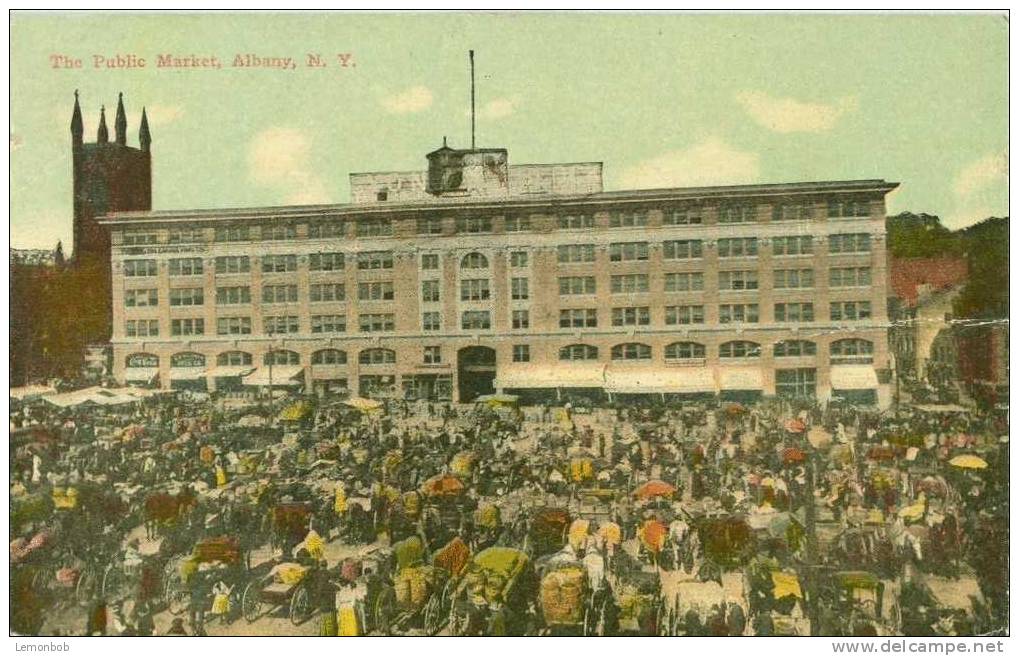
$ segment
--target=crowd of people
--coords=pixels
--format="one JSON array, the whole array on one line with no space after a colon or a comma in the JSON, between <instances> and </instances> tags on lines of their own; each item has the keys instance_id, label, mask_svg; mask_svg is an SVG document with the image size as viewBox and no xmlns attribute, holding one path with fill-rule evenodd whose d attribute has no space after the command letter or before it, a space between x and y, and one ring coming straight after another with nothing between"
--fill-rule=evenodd
<instances>
[{"instance_id":1,"label":"crowd of people","mask_svg":"<svg viewBox=\"0 0 1019 656\"><path fill-rule=\"evenodd\" d=\"M512 397L497 395L472 404L303 398L248 401L172 392L117 406L54 407L43 398L11 405L11 626L20 633L43 635L231 635L239 625L282 615L323 635L403 634L764 635L969 635L1007 630L1008 421L1002 416L955 408L897 406L891 410L770 399L751 405L715 401L521 405Z\"/></svg>"}]
</instances>

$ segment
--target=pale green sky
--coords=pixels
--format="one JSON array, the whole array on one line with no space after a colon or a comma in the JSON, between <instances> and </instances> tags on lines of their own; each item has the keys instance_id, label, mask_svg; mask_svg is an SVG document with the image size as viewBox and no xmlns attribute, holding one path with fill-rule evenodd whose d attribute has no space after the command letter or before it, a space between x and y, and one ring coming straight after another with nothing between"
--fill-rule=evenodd
<instances>
[{"instance_id":1,"label":"pale green sky","mask_svg":"<svg viewBox=\"0 0 1019 656\"><path fill-rule=\"evenodd\" d=\"M349 172L424 169L424 155L449 134L451 146L463 147L469 142L467 49L476 49L478 72L478 145L509 148L511 164L603 160L606 188L873 178L902 182L890 199L890 211L936 212L953 228L1007 212L1007 21L1000 15L907 15L371 14L62 15L14 13L11 31L11 195L12 246L48 247L71 236L71 172L69 122L74 89L80 89L88 140L94 140L100 103L108 105L110 134L117 91L124 91L129 116L128 143L135 146L141 104L148 106L152 135L155 209L274 205L298 202L347 202ZM157 70L156 54L219 56L222 70ZM257 70L231 67L236 53L295 58L296 71ZM150 66L139 70L93 69L92 54L142 56ZM83 59L83 69L51 68L52 53ZM303 66L307 53L321 53L329 67L316 69ZM353 67L339 67L338 53L352 53Z\"/></svg>"}]
</instances>

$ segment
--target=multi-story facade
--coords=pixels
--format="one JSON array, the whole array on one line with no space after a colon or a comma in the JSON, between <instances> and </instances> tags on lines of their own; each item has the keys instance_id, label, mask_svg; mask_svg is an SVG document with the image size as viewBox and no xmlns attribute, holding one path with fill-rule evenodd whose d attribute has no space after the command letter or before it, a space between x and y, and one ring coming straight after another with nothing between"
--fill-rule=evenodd
<instances>
[{"instance_id":1,"label":"multi-story facade","mask_svg":"<svg viewBox=\"0 0 1019 656\"><path fill-rule=\"evenodd\" d=\"M717 395L740 399L777 395L836 396L885 405L889 400L884 196L897 185L878 180L604 192L600 163L509 166L505 149L454 150L445 146L428 155L428 172L351 174L351 203L342 205L118 213L100 220L111 230L114 322L114 374L121 381L209 387L303 385L308 391L344 388L363 396L387 389L409 396L467 400L489 391Z\"/></svg>"}]
</instances>

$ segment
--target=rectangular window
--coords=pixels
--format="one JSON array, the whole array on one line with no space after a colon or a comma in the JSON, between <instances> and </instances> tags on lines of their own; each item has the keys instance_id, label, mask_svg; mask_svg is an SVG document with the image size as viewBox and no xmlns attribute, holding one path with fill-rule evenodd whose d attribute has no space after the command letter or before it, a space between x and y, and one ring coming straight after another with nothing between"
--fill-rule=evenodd
<instances>
[{"instance_id":1,"label":"rectangular window","mask_svg":"<svg viewBox=\"0 0 1019 656\"><path fill-rule=\"evenodd\" d=\"M229 242L250 241L250 226L221 226L215 228L215 242Z\"/></svg>"},{"instance_id":2,"label":"rectangular window","mask_svg":"<svg viewBox=\"0 0 1019 656\"><path fill-rule=\"evenodd\" d=\"M803 368L799 369L776 369L776 395L784 398L814 398L816 394L816 370L811 368Z\"/></svg>"},{"instance_id":3,"label":"rectangular window","mask_svg":"<svg viewBox=\"0 0 1019 656\"><path fill-rule=\"evenodd\" d=\"M247 304L251 302L250 291L250 287L246 286L237 286L233 287L217 287L216 300L217 305L226 305Z\"/></svg>"},{"instance_id":4,"label":"rectangular window","mask_svg":"<svg viewBox=\"0 0 1019 656\"><path fill-rule=\"evenodd\" d=\"M441 330L441 314L438 312L424 312L422 315L422 329L425 331L436 331Z\"/></svg>"},{"instance_id":5,"label":"rectangular window","mask_svg":"<svg viewBox=\"0 0 1019 656\"><path fill-rule=\"evenodd\" d=\"M426 303L439 302L440 300L440 283L436 280L427 280L422 282L422 301Z\"/></svg>"},{"instance_id":6,"label":"rectangular window","mask_svg":"<svg viewBox=\"0 0 1019 656\"><path fill-rule=\"evenodd\" d=\"M238 274L250 272L250 258L247 256L220 256L215 259L215 270L216 274Z\"/></svg>"},{"instance_id":7,"label":"rectangular window","mask_svg":"<svg viewBox=\"0 0 1019 656\"><path fill-rule=\"evenodd\" d=\"M756 210L756 206L752 204L730 204L719 207L719 213L718 222L727 224L740 223L749 223L757 221Z\"/></svg>"},{"instance_id":8,"label":"rectangular window","mask_svg":"<svg viewBox=\"0 0 1019 656\"><path fill-rule=\"evenodd\" d=\"M297 270L297 255L268 255L262 257L262 273L272 273L293 272Z\"/></svg>"},{"instance_id":9,"label":"rectangular window","mask_svg":"<svg viewBox=\"0 0 1019 656\"><path fill-rule=\"evenodd\" d=\"M395 323L394 314L388 313L373 313L371 314L360 314L358 318L359 320L359 329L361 333L391 332L395 330Z\"/></svg>"},{"instance_id":10,"label":"rectangular window","mask_svg":"<svg viewBox=\"0 0 1019 656\"><path fill-rule=\"evenodd\" d=\"M529 345L513 345L512 350L512 362L530 362L530 356Z\"/></svg>"},{"instance_id":11,"label":"rectangular window","mask_svg":"<svg viewBox=\"0 0 1019 656\"><path fill-rule=\"evenodd\" d=\"M566 309L560 311L559 324L560 328L590 328L597 327L597 309Z\"/></svg>"},{"instance_id":12,"label":"rectangular window","mask_svg":"<svg viewBox=\"0 0 1019 656\"><path fill-rule=\"evenodd\" d=\"M423 254L421 257L421 270L439 270L439 254Z\"/></svg>"},{"instance_id":13,"label":"rectangular window","mask_svg":"<svg viewBox=\"0 0 1019 656\"><path fill-rule=\"evenodd\" d=\"M529 262L528 253L525 251L513 251L510 255L510 266L513 268L523 268L528 266Z\"/></svg>"},{"instance_id":14,"label":"rectangular window","mask_svg":"<svg viewBox=\"0 0 1019 656\"><path fill-rule=\"evenodd\" d=\"M511 300L529 300L529 278L515 277L511 279Z\"/></svg>"},{"instance_id":15,"label":"rectangular window","mask_svg":"<svg viewBox=\"0 0 1019 656\"><path fill-rule=\"evenodd\" d=\"M703 257L703 240L670 240L663 242L663 259L695 259Z\"/></svg>"},{"instance_id":16,"label":"rectangular window","mask_svg":"<svg viewBox=\"0 0 1019 656\"><path fill-rule=\"evenodd\" d=\"M217 335L244 335L251 334L252 330L251 317L223 317L217 319Z\"/></svg>"},{"instance_id":17,"label":"rectangular window","mask_svg":"<svg viewBox=\"0 0 1019 656\"><path fill-rule=\"evenodd\" d=\"M123 245L128 246L151 245L158 243L158 238L156 233L128 231L123 234Z\"/></svg>"},{"instance_id":18,"label":"rectangular window","mask_svg":"<svg viewBox=\"0 0 1019 656\"><path fill-rule=\"evenodd\" d=\"M171 258L168 263L168 268L170 276L188 276L201 275L205 272L202 258Z\"/></svg>"},{"instance_id":19,"label":"rectangular window","mask_svg":"<svg viewBox=\"0 0 1019 656\"><path fill-rule=\"evenodd\" d=\"M186 318L182 319L171 319L171 335L176 336L204 335L205 331L203 318Z\"/></svg>"},{"instance_id":20,"label":"rectangular window","mask_svg":"<svg viewBox=\"0 0 1019 656\"><path fill-rule=\"evenodd\" d=\"M784 203L773 206L772 219L774 222L784 221L813 220L814 206L810 203Z\"/></svg>"},{"instance_id":21,"label":"rectangular window","mask_svg":"<svg viewBox=\"0 0 1019 656\"><path fill-rule=\"evenodd\" d=\"M634 293L645 293L649 291L649 278L648 274L629 274L625 275L615 275L611 276L610 281L611 285L610 289L612 294Z\"/></svg>"},{"instance_id":22,"label":"rectangular window","mask_svg":"<svg viewBox=\"0 0 1019 656\"><path fill-rule=\"evenodd\" d=\"M311 315L311 332L316 334L323 333L342 333L346 331L346 315Z\"/></svg>"},{"instance_id":23,"label":"rectangular window","mask_svg":"<svg viewBox=\"0 0 1019 656\"><path fill-rule=\"evenodd\" d=\"M798 303L775 303L774 310L775 321L782 322L810 322L814 321L814 314L813 303L807 302L802 302Z\"/></svg>"},{"instance_id":24,"label":"rectangular window","mask_svg":"<svg viewBox=\"0 0 1019 656\"><path fill-rule=\"evenodd\" d=\"M339 238L344 238L346 234L344 221L337 219L326 222L313 222L308 225L308 237L312 239Z\"/></svg>"},{"instance_id":25,"label":"rectangular window","mask_svg":"<svg viewBox=\"0 0 1019 656\"><path fill-rule=\"evenodd\" d=\"M666 273L664 279L664 292L670 292L702 291L704 288L704 275L700 272L674 272L672 273Z\"/></svg>"},{"instance_id":26,"label":"rectangular window","mask_svg":"<svg viewBox=\"0 0 1019 656\"><path fill-rule=\"evenodd\" d=\"M143 277L156 276L158 273L158 266L156 260L152 259L145 259L141 260L124 260L124 276L129 277Z\"/></svg>"},{"instance_id":27,"label":"rectangular window","mask_svg":"<svg viewBox=\"0 0 1019 656\"><path fill-rule=\"evenodd\" d=\"M650 307L625 307L623 308L612 308L612 325L617 327L622 326L643 326L650 325Z\"/></svg>"},{"instance_id":28,"label":"rectangular window","mask_svg":"<svg viewBox=\"0 0 1019 656\"><path fill-rule=\"evenodd\" d=\"M432 346L425 346L423 349L423 360L424 364L442 364L441 347L436 345Z\"/></svg>"},{"instance_id":29,"label":"rectangular window","mask_svg":"<svg viewBox=\"0 0 1019 656\"><path fill-rule=\"evenodd\" d=\"M276 241L293 240L297 238L296 229L296 225L289 223L276 223L278 224L264 225L261 228L262 240Z\"/></svg>"},{"instance_id":30,"label":"rectangular window","mask_svg":"<svg viewBox=\"0 0 1019 656\"><path fill-rule=\"evenodd\" d=\"M739 257L756 256L758 253L758 240L754 237L749 238L726 238L718 239L717 243L718 257Z\"/></svg>"},{"instance_id":31,"label":"rectangular window","mask_svg":"<svg viewBox=\"0 0 1019 656\"><path fill-rule=\"evenodd\" d=\"M285 303L296 303L298 296L297 285L264 285L262 289L262 302L266 304Z\"/></svg>"},{"instance_id":32,"label":"rectangular window","mask_svg":"<svg viewBox=\"0 0 1019 656\"><path fill-rule=\"evenodd\" d=\"M490 297L489 279L466 279L461 281L461 288L460 301L477 301L488 300Z\"/></svg>"},{"instance_id":33,"label":"rectangular window","mask_svg":"<svg viewBox=\"0 0 1019 656\"><path fill-rule=\"evenodd\" d=\"M458 217L456 220L457 232L471 234L488 233L492 232L492 217Z\"/></svg>"},{"instance_id":34,"label":"rectangular window","mask_svg":"<svg viewBox=\"0 0 1019 656\"><path fill-rule=\"evenodd\" d=\"M393 233L392 221L387 218L363 218L356 221L356 237L380 237L391 236Z\"/></svg>"},{"instance_id":35,"label":"rectangular window","mask_svg":"<svg viewBox=\"0 0 1019 656\"><path fill-rule=\"evenodd\" d=\"M416 233L420 235L441 235L443 231L443 220L439 217L418 217L416 220Z\"/></svg>"},{"instance_id":36,"label":"rectangular window","mask_svg":"<svg viewBox=\"0 0 1019 656\"><path fill-rule=\"evenodd\" d=\"M649 259L649 248L647 242L632 242L618 243L619 242L610 244L609 251L611 262L632 261L645 261Z\"/></svg>"},{"instance_id":37,"label":"rectangular window","mask_svg":"<svg viewBox=\"0 0 1019 656\"><path fill-rule=\"evenodd\" d=\"M205 239L205 231L201 228L174 228L169 231L168 239L168 243L173 244L196 243L202 243Z\"/></svg>"},{"instance_id":38,"label":"rectangular window","mask_svg":"<svg viewBox=\"0 0 1019 656\"><path fill-rule=\"evenodd\" d=\"M174 288L169 290L169 302L171 306L199 306L204 304L204 292L203 288Z\"/></svg>"},{"instance_id":39,"label":"rectangular window","mask_svg":"<svg viewBox=\"0 0 1019 656\"><path fill-rule=\"evenodd\" d=\"M868 252L871 250L871 239L869 233L851 233L847 234L833 234L828 236L829 253L845 253Z\"/></svg>"},{"instance_id":40,"label":"rectangular window","mask_svg":"<svg viewBox=\"0 0 1019 656\"><path fill-rule=\"evenodd\" d=\"M758 277L758 272L754 270L740 270L736 271L720 271L718 274L719 278L719 289L723 291L742 290L755 290L759 288Z\"/></svg>"},{"instance_id":41,"label":"rectangular window","mask_svg":"<svg viewBox=\"0 0 1019 656\"><path fill-rule=\"evenodd\" d=\"M529 328L529 310L513 310L511 320L513 329L525 329Z\"/></svg>"},{"instance_id":42,"label":"rectangular window","mask_svg":"<svg viewBox=\"0 0 1019 656\"><path fill-rule=\"evenodd\" d=\"M363 252L358 254L358 269L362 270L393 269L393 255L392 251L371 251L369 252Z\"/></svg>"},{"instance_id":43,"label":"rectangular window","mask_svg":"<svg viewBox=\"0 0 1019 656\"><path fill-rule=\"evenodd\" d=\"M591 262L595 262L595 252L593 244L571 244L567 245L560 245L557 247L558 263L570 263Z\"/></svg>"},{"instance_id":44,"label":"rectangular window","mask_svg":"<svg viewBox=\"0 0 1019 656\"><path fill-rule=\"evenodd\" d=\"M345 258L344 253L334 252L329 252L325 253L312 253L309 257L309 271L339 271L344 269L345 265Z\"/></svg>"},{"instance_id":45,"label":"rectangular window","mask_svg":"<svg viewBox=\"0 0 1019 656\"><path fill-rule=\"evenodd\" d=\"M325 283L321 284L313 284L309 286L310 302L316 303L321 302L336 302L345 300L345 285L341 283Z\"/></svg>"},{"instance_id":46,"label":"rectangular window","mask_svg":"<svg viewBox=\"0 0 1019 656\"><path fill-rule=\"evenodd\" d=\"M691 305L687 306L665 306L665 325L671 325L703 324L705 320L703 305Z\"/></svg>"},{"instance_id":47,"label":"rectangular window","mask_svg":"<svg viewBox=\"0 0 1019 656\"><path fill-rule=\"evenodd\" d=\"M594 220L593 215L585 214L576 214L574 215L558 215L557 220L558 228L562 230L583 229L590 229L594 227Z\"/></svg>"},{"instance_id":48,"label":"rectangular window","mask_svg":"<svg viewBox=\"0 0 1019 656\"><path fill-rule=\"evenodd\" d=\"M263 319L263 332L270 335L280 334L300 333L299 320L297 316L265 316Z\"/></svg>"},{"instance_id":49,"label":"rectangular window","mask_svg":"<svg viewBox=\"0 0 1019 656\"><path fill-rule=\"evenodd\" d=\"M759 308L758 304L721 304L719 307L719 323L723 324L734 323L759 323Z\"/></svg>"},{"instance_id":50,"label":"rectangular window","mask_svg":"<svg viewBox=\"0 0 1019 656\"><path fill-rule=\"evenodd\" d=\"M158 293L156 289L139 289L135 290L126 290L124 298L125 307L150 307L158 305Z\"/></svg>"},{"instance_id":51,"label":"rectangular window","mask_svg":"<svg viewBox=\"0 0 1019 656\"><path fill-rule=\"evenodd\" d=\"M830 320L858 320L867 319L872 316L871 309L871 303L868 301L843 301L830 303Z\"/></svg>"},{"instance_id":52,"label":"rectangular window","mask_svg":"<svg viewBox=\"0 0 1019 656\"><path fill-rule=\"evenodd\" d=\"M792 255L808 255L813 253L813 240L812 236L785 236L772 238L772 253L777 256Z\"/></svg>"},{"instance_id":53,"label":"rectangular window","mask_svg":"<svg viewBox=\"0 0 1019 656\"><path fill-rule=\"evenodd\" d=\"M669 209L663 211L663 225L668 226L693 225L701 225L703 221L702 207L691 205Z\"/></svg>"},{"instance_id":54,"label":"rectangular window","mask_svg":"<svg viewBox=\"0 0 1019 656\"><path fill-rule=\"evenodd\" d=\"M462 315L462 329L467 330L489 329L491 326L490 311L465 311Z\"/></svg>"},{"instance_id":55,"label":"rectangular window","mask_svg":"<svg viewBox=\"0 0 1019 656\"><path fill-rule=\"evenodd\" d=\"M559 277L559 295L575 295L596 294L596 286L595 277L591 276L571 276L567 277Z\"/></svg>"},{"instance_id":56,"label":"rectangular window","mask_svg":"<svg viewBox=\"0 0 1019 656\"><path fill-rule=\"evenodd\" d=\"M844 267L842 268L830 268L829 285L832 288L861 287L868 287L872 284L871 267Z\"/></svg>"},{"instance_id":57,"label":"rectangular window","mask_svg":"<svg viewBox=\"0 0 1019 656\"><path fill-rule=\"evenodd\" d=\"M812 269L781 269L773 271L775 289L801 289L814 287L814 273Z\"/></svg>"},{"instance_id":58,"label":"rectangular window","mask_svg":"<svg viewBox=\"0 0 1019 656\"><path fill-rule=\"evenodd\" d=\"M861 218L870 216L870 202L865 199L832 199L828 201L828 218Z\"/></svg>"},{"instance_id":59,"label":"rectangular window","mask_svg":"<svg viewBox=\"0 0 1019 656\"><path fill-rule=\"evenodd\" d=\"M392 281L383 281L381 282L359 283L358 288L358 299L361 301L390 301L394 300L394 286Z\"/></svg>"},{"instance_id":60,"label":"rectangular window","mask_svg":"<svg viewBox=\"0 0 1019 656\"><path fill-rule=\"evenodd\" d=\"M126 337L150 337L159 335L159 321L154 320L130 320L126 321Z\"/></svg>"},{"instance_id":61,"label":"rectangular window","mask_svg":"<svg viewBox=\"0 0 1019 656\"><path fill-rule=\"evenodd\" d=\"M507 216L505 219L505 232L516 232L531 231L531 219L530 215L516 215L514 216Z\"/></svg>"},{"instance_id":62,"label":"rectangular window","mask_svg":"<svg viewBox=\"0 0 1019 656\"><path fill-rule=\"evenodd\" d=\"M609 228L620 228L643 227L647 226L647 211L643 210L617 210L611 212L609 216Z\"/></svg>"}]
</instances>

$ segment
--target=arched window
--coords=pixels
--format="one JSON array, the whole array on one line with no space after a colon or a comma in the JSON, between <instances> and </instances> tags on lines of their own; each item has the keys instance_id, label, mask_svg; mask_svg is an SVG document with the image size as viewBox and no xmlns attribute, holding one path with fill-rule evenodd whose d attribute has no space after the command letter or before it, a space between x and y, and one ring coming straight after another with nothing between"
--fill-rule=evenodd
<instances>
[{"instance_id":1,"label":"arched window","mask_svg":"<svg viewBox=\"0 0 1019 656\"><path fill-rule=\"evenodd\" d=\"M703 344L692 342L676 342L666 346L665 351L665 358L666 362L699 359L704 359L706 356L706 350Z\"/></svg>"},{"instance_id":2,"label":"arched window","mask_svg":"<svg viewBox=\"0 0 1019 656\"><path fill-rule=\"evenodd\" d=\"M232 366L251 365L253 360L252 356L250 353L238 351L231 351L227 352L221 353L217 356L217 366Z\"/></svg>"},{"instance_id":3,"label":"arched window","mask_svg":"<svg viewBox=\"0 0 1019 656\"><path fill-rule=\"evenodd\" d=\"M487 269L489 265L488 259L482 253L472 252L464 256L461 263L461 269Z\"/></svg>"},{"instance_id":4,"label":"arched window","mask_svg":"<svg viewBox=\"0 0 1019 656\"><path fill-rule=\"evenodd\" d=\"M857 363L868 363L873 362L873 353L874 347L873 342L867 340L856 338L851 338L834 341L830 344L830 362L834 364L850 362Z\"/></svg>"},{"instance_id":5,"label":"arched window","mask_svg":"<svg viewBox=\"0 0 1019 656\"><path fill-rule=\"evenodd\" d=\"M206 359L204 355L192 352L182 352L171 355L171 367L204 367L206 363Z\"/></svg>"},{"instance_id":6,"label":"arched window","mask_svg":"<svg viewBox=\"0 0 1019 656\"><path fill-rule=\"evenodd\" d=\"M651 346L639 343L625 343L612 346L611 355L612 360L651 360Z\"/></svg>"},{"instance_id":7,"label":"arched window","mask_svg":"<svg viewBox=\"0 0 1019 656\"><path fill-rule=\"evenodd\" d=\"M148 353L135 353L127 356L126 359L126 366L130 368L143 367L159 367L159 358L157 355Z\"/></svg>"},{"instance_id":8,"label":"arched window","mask_svg":"<svg viewBox=\"0 0 1019 656\"><path fill-rule=\"evenodd\" d=\"M324 349L313 352L312 356L312 365L342 365L347 364L347 355L345 351L334 349Z\"/></svg>"},{"instance_id":9,"label":"arched window","mask_svg":"<svg viewBox=\"0 0 1019 656\"><path fill-rule=\"evenodd\" d=\"M274 350L264 354L263 358L263 362L266 366L270 364L277 365L295 365L300 363L300 357L297 352L286 350Z\"/></svg>"},{"instance_id":10,"label":"arched window","mask_svg":"<svg viewBox=\"0 0 1019 656\"><path fill-rule=\"evenodd\" d=\"M816 343L805 340L787 340L775 343L773 349L773 353L775 357L789 357L812 356L816 355Z\"/></svg>"},{"instance_id":11,"label":"arched window","mask_svg":"<svg viewBox=\"0 0 1019 656\"><path fill-rule=\"evenodd\" d=\"M561 348L559 352L559 359L564 361L591 360L597 360L599 352L597 347L584 344L573 344Z\"/></svg>"},{"instance_id":12,"label":"arched window","mask_svg":"<svg viewBox=\"0 0 1019 656\"><path fill-rule=\"evenodd\" d=\"M359 354L358 359L360 365L376 365L395 364L396 360L395 351L388 349L374 348L362 350Z\"/></svg>"},{"instance_id":13,"label":"arched window","mask_svg":"<svg viewBox=\"0 0 1019 656\"><path fill-rule=\"evenodd\" d=\"M754 342L737 340L723 343L719 348L719 354L720 358L734 358L749 359L761 357L761 349L760 344Z\"/></svg>"}]
</instances>

